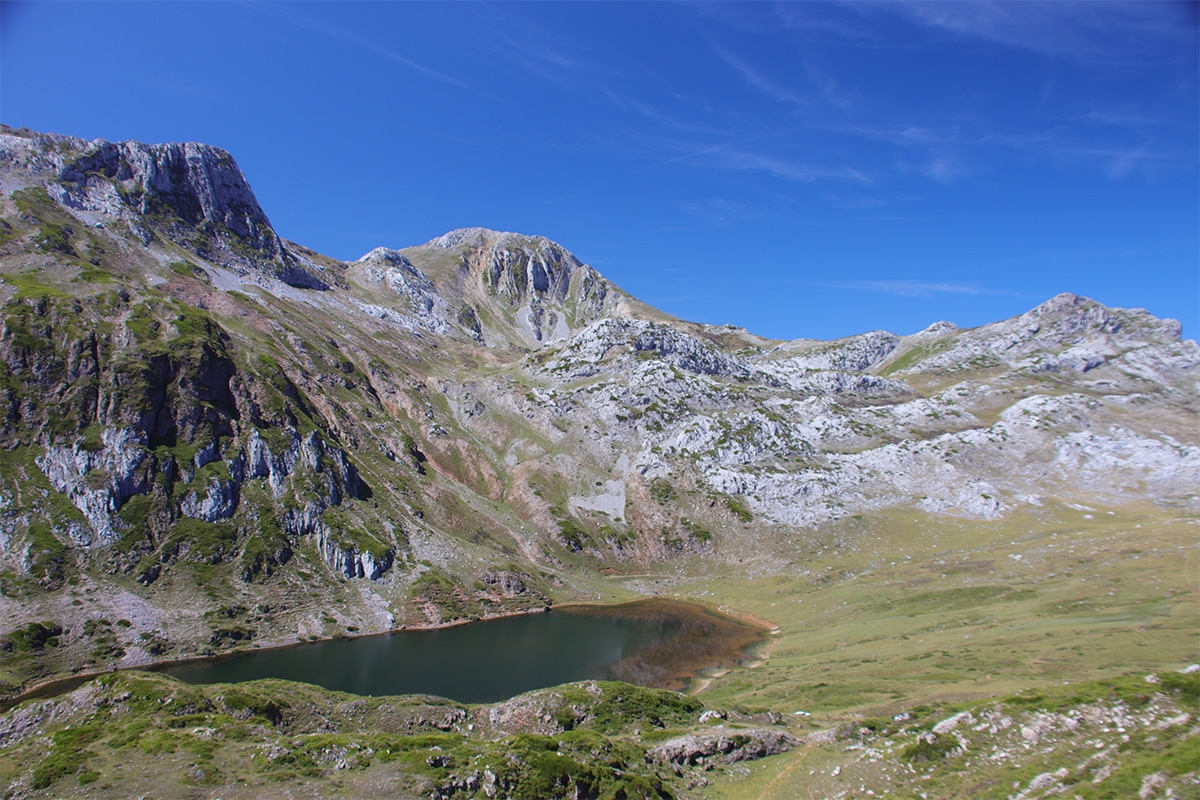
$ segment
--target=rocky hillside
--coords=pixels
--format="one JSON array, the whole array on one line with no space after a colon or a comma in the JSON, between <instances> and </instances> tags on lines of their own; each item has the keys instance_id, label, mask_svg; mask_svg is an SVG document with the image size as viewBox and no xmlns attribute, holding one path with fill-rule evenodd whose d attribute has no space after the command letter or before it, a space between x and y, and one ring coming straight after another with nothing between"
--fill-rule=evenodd
<instances>
[{"instance_id":1,"label":"rocky hillside","mask_svg":"<svg viewBox=\"0 0 1200 800\"><path fill-rule=\"evenodd\" d=\"M768 340L741 329L690 324L642 305L561 246L541 237L463 228L414 247L376 249L346 264L279 237L230 154L207 145L93 141L5 128L0 133L0 510L0 634L7 636L0 674L5 695L48 676L257 645L471 619L544 607L553 602L669 591L703 598L705 582L754 560L760 575L805 575L859 528L885 543L899 514L925 527L990 530L1102 508L1146 508L1183 525L1200 511L1199 346L1180 337L1179 323L1064 293L1011 320L965 330L943 321L907 337L878 330L834 342Z\"/></svg>"},{"instance_id":2,"label":"rocky hillside","mask_svg":"<svg viewBox=\"0 0 1200 800\"><path fill-rule=\"evenodd\" d=\"M1020 317L967 331L942 322L905 338L880 331L833 342L764 340L741 329L685 324L640 304L562 247L543 238L466 228L404 250L377 248L353 263L338 263L278 237L229 153L205 145L114 143L6 130L0 140L4 322L0 342L4 374L3 562L8 629L45 617L72 622L68 598L81 587L139 605L174 652L227 643L206 620L163 613L202 574L220 586L213 609L271 596L276 573L347 590L341 579L363 580L345 614L361 631L481 615L568 596L600 568L642 569L692 553L715 562L730 558L747 532L805 529L868 511L901 507L986 521L1052 499L1075 504L1136 496L1195 511L1200 463L1195 437L1197 346L1171 321L1062 294ZM288 604L287 613L236 621L243 636L273 639L327 634L311 609ZM148 656L128 632L113 649L136 661ZM180 572L161 594L143 589Z\"/></svg>"}]
</instances>

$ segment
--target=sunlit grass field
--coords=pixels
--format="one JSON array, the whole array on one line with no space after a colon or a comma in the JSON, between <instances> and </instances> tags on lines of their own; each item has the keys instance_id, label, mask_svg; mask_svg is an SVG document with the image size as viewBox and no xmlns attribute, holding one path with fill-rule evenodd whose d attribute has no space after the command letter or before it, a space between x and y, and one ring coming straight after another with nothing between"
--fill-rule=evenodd
<instances>
[{"instance_id":1,"label":"sunlit grass field","mask_svg":"<svg viewBox=\"0 0 1200 800\"><path fill-rule=\"evenodd\" d=\"M768 559L788 556L787 551L733 566L722 575L680 585L680 594L756 615L778 626L760 666L723 675L707 688L706 698L791 711L883 713L930 700L981 697L1042 685L1099 678L1145 669L1178 669L1200 661L1199 520L1170 509L1140 506L1086 510L1055 506L988 524L897 512L848 521L795 541L792 556L782 567Z\"/></svg>"},{"instance_id":2,"label":"sunlit grass field","mask_svg":"<svg viewBox=\"0 0 1200 800\"><path fill-rule=\"evenodd\" d=\"M898 512L849 520L792 540L791 545L749 557L715 577L682 582L675 592L767 619L778 628L755 662L714 678L700 695L709 705L733 704L779 711L802 737L912 712L948 715L954 710L1030 692L1064 690L1081 682L1181 670L1200 661L1199 520L1174 510L1142 505L1088 509L1049 505L993 523L950 519ZM734 800L825 796L848 783L842 765L863 785L890 786L895 782L849 749L824 740L750 764L705 788L705 796ZM927 796L1007 796L996 785L984 791L988 770L976 766L973 778L925 776ZM1148 761L1141 774L1154 773ZM1069 747L1055 757L1069 758Z\"/></svg>"}]
</instances>

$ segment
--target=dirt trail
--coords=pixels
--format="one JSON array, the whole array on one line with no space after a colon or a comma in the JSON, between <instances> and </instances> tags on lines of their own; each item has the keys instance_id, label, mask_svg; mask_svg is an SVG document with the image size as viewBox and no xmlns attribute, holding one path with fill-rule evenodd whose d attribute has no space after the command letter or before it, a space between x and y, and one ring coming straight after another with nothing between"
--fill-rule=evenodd
<instances>
[{"instance_id":1,"label":"dirt trail","mask_svg":"<svg viewBox=\"0 0 1200 800\"><path fill-rule=\"evenodd\" d=\"M795 768L801 764L815 745L813 742L808 742L800 749L793 752L791 762L765 786L758 796L756 800L766 800L773 795L774 789L795 770Z\"/></svg>"}]
</instances>

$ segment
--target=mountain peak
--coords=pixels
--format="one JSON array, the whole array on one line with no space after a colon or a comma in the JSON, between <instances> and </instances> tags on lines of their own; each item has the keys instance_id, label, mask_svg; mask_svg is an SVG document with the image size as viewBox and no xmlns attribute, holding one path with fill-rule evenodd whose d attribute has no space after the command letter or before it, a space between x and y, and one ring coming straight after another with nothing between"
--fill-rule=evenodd
<instances>
[{"instance_id":1,"label":"mountain peak","mask_svg":"<svg viewBox=\"0 0 1200 800\"><path fill-rule=\"evenodd\" d=\"M267 264L274 277L292 285L307 288L325 288L327 283L309 273L304 262L286 249L232 155L219 147L195 142L149 144L131 140L112 143L103 139L87 140L53 134L36 134L6 126L0 129L0 164L12 165L43 182L48 193L66 208L124 220L146 245L158 234L208 260L233 265L242 270Z\"/></svg>"},{"instance_id":2,"label":"mountain peak","mask_svg":"<svg viewBox=\"0 0 1200 800\"><path fill-rule=\"evenodd\" d=\"M474 309L491 308L483 328L488 341L507 340L525 345L565 339L581 327L609 313L624 295L562 245L544 237L472 227L457 229L402 252L375 249L363 259L384 258L387 251L409 260L410 265Z\"/></svg>"},{"instance_id":3,"label":"mountain peak","mask_svg":"<svg viewBox=\"0 0 1200 800\"><path fill-rule=\"evenodd\" d=\"M149 145L133 141L114 143L99 141L82 153L64 161L57 174L73 200L81 207L93 202L93 193L108 198L114 188L141 214L172 214L186 224L197 226L207 223L222 227L246 240L268 257L276 256L281 246L279 240L241 170L228 152L216 147L192 142Z\"/></svg>"},{"instance_id":4,"label":"mountain peak","mask_svg":"<svg viewBox=\"0 0 1200 800\"><path fill-rule=\"evenodd\" d=\"M501 231L480 227L469 227L450 231L425 243L422 247L450 250L460 249L464 247L502 249L515 247L525 250L554 250L567 255L581 265L583 263L563 246L544 236Z\"/></svg>"},{"instance_id":5,"label":"mountain peak","mask_svg":"<svg viewBox=\"0 0 1200 800\"><path fill-rule=\"evenodd\" d=\"M511 234L480 227L469 227L452 230L425 243L424 247L431 247L443 249L456 249L466 244L470 244L487 239L493 239Z\"/></svg>"},{"instance_id":6,"label":"mountain peak","mask_svg":"<svg viewBox=\"0 0 1200 800\"><path fill-rule=\"evenodd\" d=\"M399 251L391 248L381 246L373 249L359 258L355 263L363 264L380 261L384 261L393 264L400 265L409 263L408 259Z\"/></svg>"}]
</instances>

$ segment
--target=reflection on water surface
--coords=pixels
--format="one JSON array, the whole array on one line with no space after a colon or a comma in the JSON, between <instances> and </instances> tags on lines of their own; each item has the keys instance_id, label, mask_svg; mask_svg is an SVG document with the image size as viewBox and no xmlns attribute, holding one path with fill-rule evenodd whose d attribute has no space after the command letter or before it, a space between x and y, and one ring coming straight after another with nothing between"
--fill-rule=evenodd
<instances>
[{"instance_id":1,"label":"reflection on water surface","mask_svg":"<svg viewBox=\"0 0 1200 800\"><path fill-rule=\"evenodd\" d=\"M688 604L656 599L613 606L567 606L546 613L483 621L455 627L424 631L407 631L299 645L165 666L161 671L190 683L211 683L276 678L312 683L334 690L366 695L433 694L464 702L491 702L531 690L583 679L611 679L680 690L702 670L733 666L744 657L747 648L763 639L763 630Z\"/></svg>"}]
</instances>

